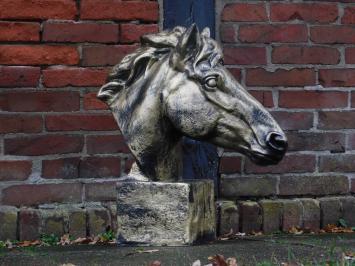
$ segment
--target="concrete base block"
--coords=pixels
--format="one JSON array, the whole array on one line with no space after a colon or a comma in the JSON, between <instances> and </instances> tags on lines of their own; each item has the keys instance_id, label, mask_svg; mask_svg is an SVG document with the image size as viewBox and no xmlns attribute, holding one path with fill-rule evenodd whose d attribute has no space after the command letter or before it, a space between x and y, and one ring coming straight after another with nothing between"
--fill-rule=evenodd
<instances>
[{"instance_id":1,"label":"concrete base block","mask_svg":"<svg viewBox=\"0 0 355 266\"><path fill-rule=\"evenodd\" d=\"M166 245L172 246L185 245L189 245L198 242L214 240L216 234L214 194L213 182L208 180L203 180L199 181L186 181L182 183L148 182L118 182L117 187L118 198L117 199L117 213L118 231L117 235L119 243L123 244L144 245L153 245L157 246Z\"/></svg>"}]
</instances>

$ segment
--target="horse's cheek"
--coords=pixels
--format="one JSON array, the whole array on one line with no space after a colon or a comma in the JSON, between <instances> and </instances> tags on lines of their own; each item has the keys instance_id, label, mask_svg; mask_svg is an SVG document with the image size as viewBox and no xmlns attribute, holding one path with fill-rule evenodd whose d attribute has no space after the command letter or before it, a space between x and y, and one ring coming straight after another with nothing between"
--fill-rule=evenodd
<instances>
[{"instance_id":1,"label":"horse's cheek","mask_svg":"<svg viewBox=\"0 0 355 266\"><path fill-rule=\"evenodd\" d=\"M195 101L199 98L197 97L183 100L180 97L180 100L176 101L171 98L168 104L168 115L171 121L177 129L178 129L184 134L193 137L199 138L209 134L214 129L215 125L215 121L217 121L218 117L215 112L215 108L208 103L204 99L200 101Z\"/></svg>"}]
</instances>

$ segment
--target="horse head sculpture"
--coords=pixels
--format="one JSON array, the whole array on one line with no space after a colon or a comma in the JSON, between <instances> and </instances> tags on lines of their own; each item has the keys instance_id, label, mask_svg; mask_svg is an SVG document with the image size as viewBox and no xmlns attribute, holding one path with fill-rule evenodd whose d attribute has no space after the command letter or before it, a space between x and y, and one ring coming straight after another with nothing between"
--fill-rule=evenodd
<instances>
[{"instance_id":1,"label":"horse head sculpture","mask_svg":"<svg viewBox=\"0 0 355 266\"><path fill-rule=\"evenodd\" d=\"M287 140L283 131L267 110L244 89L233 77L224 66L222 51L217 42L210 38L210 32L207 27L200 33L194 24L190 28L176 27L172 30L154 34L146 35L141 38L142 47L125 57L111 72L106 83L99 91L98 98L108 104L131 151L136 160L129 175L132 179L141 180L177 181L181 174L181 152L180 139L184 136L214 144L218 146L235 150L247 156L256 163L262 165L277 164L283 157L287 148Z\"/></svg>"}]
</instances>

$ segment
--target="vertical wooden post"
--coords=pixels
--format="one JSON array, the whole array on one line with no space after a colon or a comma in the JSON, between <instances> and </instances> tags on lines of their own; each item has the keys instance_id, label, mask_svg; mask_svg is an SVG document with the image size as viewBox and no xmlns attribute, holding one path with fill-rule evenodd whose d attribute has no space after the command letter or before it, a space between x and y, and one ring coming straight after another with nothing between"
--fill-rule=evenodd
<instances>
[{"instance_id":1,"label":"vertical wooden post","mask_svg":"<svg viewBox=\"0 0 355 266\"><path fill-rule=\"evenodd\" d=\"M170 29L176 26L183 26L188 27L195 22L201 31L205 27L209 27L211 31L211 37L215 37L215 5L214 0L185 0L181 1L171 0L163 0L163 7L164 9L163 14L164 18L163 25L164 29ZM215 189L218 189L218 158L216 146L198 141L185 137L183 140L183 150L184 154L183 163L183 179L213 179L215 184Z\"/></svg>"}]
</instances>

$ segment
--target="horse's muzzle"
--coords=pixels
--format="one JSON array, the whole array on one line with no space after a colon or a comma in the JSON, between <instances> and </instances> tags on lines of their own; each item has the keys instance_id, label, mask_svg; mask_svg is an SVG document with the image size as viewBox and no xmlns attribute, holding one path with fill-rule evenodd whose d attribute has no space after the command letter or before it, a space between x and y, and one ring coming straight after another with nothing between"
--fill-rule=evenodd
<instances>
[{"instance_id":1,"label":"horse's muzzle","mask_svg":"<svg viewBox=\"0 0 355 266\"><path fill-rule=\"evenodd\" d=\"M287 150L288 144L286 136L282 133L275 132L271 132L267 135L266 140L266 144L272 153L283 156Z\"/></svg>"}]
</instances>

